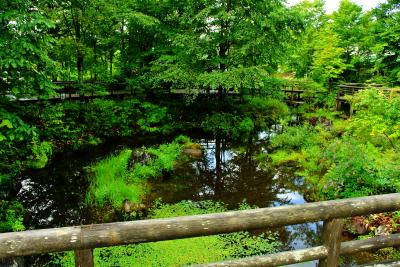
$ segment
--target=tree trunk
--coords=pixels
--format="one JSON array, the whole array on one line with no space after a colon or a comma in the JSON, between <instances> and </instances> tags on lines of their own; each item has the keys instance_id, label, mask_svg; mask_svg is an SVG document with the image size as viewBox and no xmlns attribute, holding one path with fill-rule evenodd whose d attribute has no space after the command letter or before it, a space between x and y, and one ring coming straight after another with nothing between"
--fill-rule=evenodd
<instances>
[{"instance_id":1,"label":"tree trunk","mask_svg":"<svg viewBox=\"0 0 400 267\"><path fill-rule=\"evenodd\" d=\"M82 40L81 31L82 11L82 10L78 8L74 17L73 18L74 20L75 34L77 49L77 64L78 78L78 82L81 84L83 81L83 69L84 57Z\"/></svg>"},{"instance_id":2,"label":"tree trunk","mask_svg":"<svg viewBox=\"0 0 400 267\"><path fill-rule=\"evenodd\" d=\"M225 46L225 44L220 44L219 47L219 56L221 61L219 68L220 72L222 73L226 70L226 66L224 62L223 62L225 59L227 50ZM220 107L223 101L224 97L224 89L222 85L218 87L218 107ZM222 29L221 30L222 32Z\"/></svg>"},{"instance_id":3,"label":"tree trunk","mask_svg":"<svg viewBox=\"0 0 400 267\"><path fill-rule=\"evenodd\" d=\"M92 67L93 70L93 66L95 68L94 71L94 81L97 81L97 72L96 68L97 64L97 40L95 40L94 43L93 47L94 51L94 63Z\"/></svg>"},{"instance_id":4,"label":"tree trunk","mask_svg":"<svg viewBox=\"0 0 400 267\"><path fill-rule=\"evenodd\" d=\"M110 58L109 56L110 62L110 70L109 68L110 72L110 77L112 80L113 74L113 57L114 53L112 49L110 52Z\"/></svg>"}]
</instances>

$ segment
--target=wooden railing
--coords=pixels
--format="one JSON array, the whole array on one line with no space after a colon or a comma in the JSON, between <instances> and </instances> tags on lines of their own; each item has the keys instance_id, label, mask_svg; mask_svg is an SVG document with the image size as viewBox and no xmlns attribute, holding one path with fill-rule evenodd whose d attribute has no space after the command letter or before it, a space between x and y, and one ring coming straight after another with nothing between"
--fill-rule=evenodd
<instances>
[{"instance_id":1,"label":"wooden railing","mask_svg":"<svg viewBox=\"0 0 400 267\"><path fill-rule=\"evenodd\" d=\"M47 96L41 100L59 101L66 100L79 100L100 97L120 97L136 95L135 91L128 88L126 83L87 82L80 84L75 81L55 81L54 84L60 87L57 95ZM290 83L287 85L279 86L274 89L281 90L284 94L284 101L290 106L296 107L305 103L309 103L319 95L324 96L328 92L316 91L310 91L305 88L304 84L298 83ZM348 102L344 96L353 95L360 90L368 88L375 88L381 91L390 97L400 94L400 89L386 88L379 84L344 83L342 84L334 84L333 88L337 91L336 102L337 111L341 109L343 104ZM186 95L191 93L191 90L180 89L178 90L162 90L157 92L165 92L161 95ZM23 102L36 102L42 98L32 95L26 95L16 100ZM205 89L196 91L198 95L217 95L218 90L210 90ZM97 92L95 88L83 90L82 86L101 86L104 90ZM232 97L234 96L241 97L241 93L234 91L227 91L226 94ZM261 94L262 89L255 89L249 94L253 96ZM158 93L152 92L156 95ZM8 96L13 99L11 95Z\"/></svg>"},{"instance_id":2,"label":"wooden railing","mask_svg":"<svg viewBox=\"0 0 400 267\"><path fill-rule=\"evenodd\" d=\"M203 266L277 266L315 260L320 260L320 266L338 266L339 254L349 254L362 251L400 245L400 233L387 236L379 236L364 240L340 243L343 222L341 218L391 211L400 210L400 193L392 194L358 198L310 203L299 205L285 206L210 214L162 219L143 220L128 222L122 222L36 230L0 234L0 258L12 257L63 251L75 250L75 260L76 266L93 266L93 248L159 241L226 233L248 230L299 224L309 222L324 221L322 237L323 243L319 246L311 248L262 256L209 264Z\"/></svg>"}]
</instances>

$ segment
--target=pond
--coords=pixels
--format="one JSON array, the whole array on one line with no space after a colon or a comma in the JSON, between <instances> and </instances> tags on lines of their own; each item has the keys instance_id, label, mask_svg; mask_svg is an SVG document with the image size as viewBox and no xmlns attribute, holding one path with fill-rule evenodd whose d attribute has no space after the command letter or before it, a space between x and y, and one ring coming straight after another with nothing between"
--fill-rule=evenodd
<instances>
[{"instance_id":1,"label":"pond","mask_svg":"<svg viewBox=\"0 0 400 267\"><path fill-rule=\"evenodd\" d=\"M148 206L155 200L161 198L164 203L176 203L183 200L199 201L210 200L224 203L228 209L236 209L243 203L253 206L262 207L267 207L305 203L303 193L305 188L303 179L294 175L294 168L290 166L273 166L264 159L259 159L260 152L268 152L268 134L261 134L257 140L239 146L222 139L193 134L191 138L205 149L201 158L177 166L172 174L161 181L149 181L149 192L144 201ZM125 147L138 148L144 145L156 145L160 139L111 140L105 144L80 150L57 154L52 161L44 170L28 170L21 178L21 188L18 194L19 199L27 209L26 224L28 229L35 229L95 223L101 222L90 207L85 206L85 196L88 186L85 168L97 161ZM318 232L321 228L321 223L309 223L275 229L270 229L279 233L279 238L283 245L283 250L299 249L318 245ZM39 266L47 257L28 257L27 262L33 266ZM315 263L306 263L298 266L315 266Z\"/></svg>"}]
</instances>

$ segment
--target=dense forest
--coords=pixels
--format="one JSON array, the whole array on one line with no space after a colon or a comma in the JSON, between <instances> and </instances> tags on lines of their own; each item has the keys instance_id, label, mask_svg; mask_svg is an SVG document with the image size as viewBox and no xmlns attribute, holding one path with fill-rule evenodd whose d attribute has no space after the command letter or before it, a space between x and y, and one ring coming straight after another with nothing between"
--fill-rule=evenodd
<instances>
[{"instance_id":1,"label":"dense forest","mask_svg":"<svg viewBox=\"0 0 400 267\"><path fill-rule=\"evenodd\" d=\"M305 0L291 6L284 0L182 0L1 0L0 8L0 232L116 221L173 217L293 203L278 196L286 192L297 192L307 202L400 192L400 1L389 0L368 11L349 0L341 0L338 10L327 15L323 0ZM246 232L172 241L99 249L95 251L96 266L172 266L208 262L281 251L293 236L287 232L267 230L260 234ZM345 230L351 238L365 238L379 234L400 232L400 212L347 219ZM26 266L73 266L73 254L68 252L24 259ZM46 214L47 220L36 216L48 206L33 207L38 200L60 210L58 216ZM400 257L397 248L375 253L371 257ZM37 184L47 189L28 199L26 192ZM70 199L71 206L64 210L55 204L62 196ZM353 88L342 96L340 84ZM298 101L293 101L288 92L298 92ZM346 259L344 264L358 262L362 259ZM310 235L307 231L306 244L312 244ZM59 167L61 175L54 174Z\"/></svg>"}]
</instances>

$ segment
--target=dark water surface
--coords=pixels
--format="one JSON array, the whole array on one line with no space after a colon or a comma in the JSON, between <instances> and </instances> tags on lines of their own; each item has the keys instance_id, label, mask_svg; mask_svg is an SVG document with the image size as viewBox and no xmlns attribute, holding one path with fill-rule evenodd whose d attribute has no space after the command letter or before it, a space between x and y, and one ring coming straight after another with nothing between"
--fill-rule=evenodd
<instances>
[{"instance_id":1,"label":"dark water surface","mask_svg":"<svg viewBox=\"0 0 400 267\"><path fill-rule=\"evenodd\" d=\"M193 140L201 144L204 149L204 156L200 159L182 164L178 164L174 172L160 181L150 181L150 191L145 201L149 203L156 199L161 198L163 202L174 203L184 200L210 200L224 202L229 209L237 209L242 202L252 206L267 207L305 203L303 196L304 189L303 178L294 176L294 169L289 166L274 167L265 160L258 160L258 154L268 151L267 135L259 135L258 140L244 145L238 146L217 138L206 138L192 135ZM27 171L21 178L21 189L18 194L19 199L27 209L26 226L30 229L34 229L86 224L98 222L94 217L90 208L85 206L85 196L88 186L86 167L124 147L138 148L144 145L158 144L160 137L149 140L113 141L94 147L88 147L79 151L57 154L49 165L45 169ZM318 245L318 233L322 225L315 223L305 224L285 227L273 230L278 231L285 250L298 249ZM297 266L315 266L315 263L305 263Z\"/></svg>"}]
</instances>

